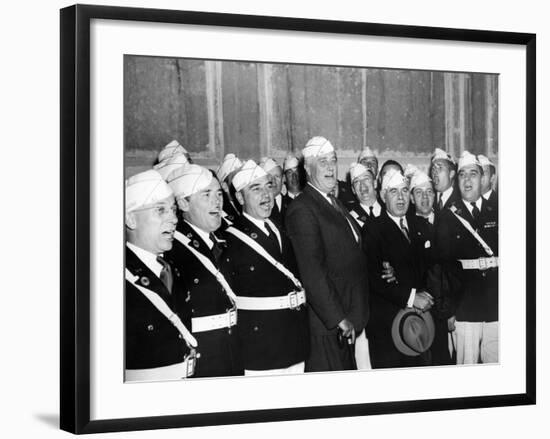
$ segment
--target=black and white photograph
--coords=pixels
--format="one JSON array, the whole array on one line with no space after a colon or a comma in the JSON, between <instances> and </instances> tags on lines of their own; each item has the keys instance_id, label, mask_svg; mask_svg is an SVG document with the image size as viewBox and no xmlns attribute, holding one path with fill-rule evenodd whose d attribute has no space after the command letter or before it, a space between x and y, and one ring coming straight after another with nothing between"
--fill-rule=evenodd
<instances>
[{"instance_id":1,"label":"black and white photograph","mask_svg":"<svg viewBox=\"0 0 550 439\"><path fill-rule=\"evenodd\" d=\"M499 364L499 197L507 197L499 192L499 74L490 72L463 72L217 60L124 55L125 288L125 382L237 376L276 375L398 368Z\"/></svg>"},{"instance_id":2,"label":"black and white photograph","mask_svg":"<svg viewBox=\"0 0 550 439\"><path fill-rule=\"evenodd\" d=\"M419 18L389 20L363 15L306 13L297 8L260 15L241 13L230 5L219 11L83 5L68 6L60 11L60 208L60 428L71 433L91 433L180 428L192 436L201 428L233 437L239 424L260 436L290 429L286 436L299 437L315 423L328 438L358 429L377 435L393 425L396 435L408 434L406 426L428 426L431 433L447 431L452 438L463 432L440 427L463 422L473 431L488 431L470 419L484 417L476 412L515 406L529 414L536 399L536 310L537 279L536 186L536 34L525 29L464 21L442 21L439 27Z\"/></svg>"}]
</instances>

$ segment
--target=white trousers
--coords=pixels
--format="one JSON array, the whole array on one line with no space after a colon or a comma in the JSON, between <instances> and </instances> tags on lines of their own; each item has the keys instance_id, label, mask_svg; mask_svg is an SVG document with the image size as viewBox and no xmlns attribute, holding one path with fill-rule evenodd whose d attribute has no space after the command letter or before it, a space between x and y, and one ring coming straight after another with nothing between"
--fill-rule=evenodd
<instances>
[{"instance_id":1,"label":"white trousers","mask_svg":"<svg viewBox=\"0 0 550 439\"><path fill-rule=\"evenodd\" d=\"M300 362L285 368L264 370L251 370L245 369L245 376L253 376L274 375L293 374L297 374L304 373L305 367L305 362Z\"/></svg>"},{"instance_id":2,"label":"white trousers","mask_svg":"<svg viewBox=\"0 0 550 439\"><path fill-rule=\"evenodd\" d=\"M369 348L368 341L366 337L365 330L363 330L360 334L356 336L355 345L355 355L357 367L358 370L368 370L372 369L370 359Z\"/></svg>"},{"instance_id":3,"label":"white trousers","mask_svg":"<svg viewBox=\"0 0 550 439\"><path fill-rule=\"evenodd\" d=\"M498 321L492 322L463 322L455 321L455 331L451 333L452 340L449 341L453 343L456 350L457 364L498 363L499 335L499 326Z\"/></svg>"}]
</instances>

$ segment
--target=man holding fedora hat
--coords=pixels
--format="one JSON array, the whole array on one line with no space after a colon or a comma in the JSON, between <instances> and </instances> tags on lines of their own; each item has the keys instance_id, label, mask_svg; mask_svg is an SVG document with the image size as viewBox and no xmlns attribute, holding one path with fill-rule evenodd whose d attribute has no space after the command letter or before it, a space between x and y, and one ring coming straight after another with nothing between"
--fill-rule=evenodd
<instances>
[{"instance_id":1,"label":"man holding fedora hat","mask_svg":"<svg viewBox=\"0 0 550 439\"><path fill-rule=\"evenodd\" d=\"M372 368L400 367L426 365L431 364L430 355L428 350L433 340L433 321L428 314L435 301L426 290L424 276L427 267L422 254L423 241L419 240L414 222L407 220L406 214L408 210L410 197L408 180L398 169L391 169L383 176L380 194L386 209L373 222L371 228L363 227L364 246L368 257L369 276L371 283L371 317L367 329ZM389 282L381 276L388 262L393 268L396 281ZM398 339L402 343L394 343ZM418 337L415 341L414 334Z\"/></svg>"}]
</instances>

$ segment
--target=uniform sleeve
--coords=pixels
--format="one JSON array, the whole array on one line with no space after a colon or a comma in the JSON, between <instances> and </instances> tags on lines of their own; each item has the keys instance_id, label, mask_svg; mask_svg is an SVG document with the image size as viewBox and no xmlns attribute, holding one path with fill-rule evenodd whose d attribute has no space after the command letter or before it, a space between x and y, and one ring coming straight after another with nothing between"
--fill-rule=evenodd
<instances>
[{"instance_id":1,"label":"uniform sleeve","mask_svg":"<svg viewBox=\"0 0 550 439\"><path fill-rule=\"evenodd\" d=\"M346 317L336 288L329 278L324 246L321 237L321 232L319 223L313 212L304 205L299 205L295 202L289 206L286 218L287 232L293 246L299 270L306 292L307 301L327 329L333 329Z\"/></svg>"}]
</instances>

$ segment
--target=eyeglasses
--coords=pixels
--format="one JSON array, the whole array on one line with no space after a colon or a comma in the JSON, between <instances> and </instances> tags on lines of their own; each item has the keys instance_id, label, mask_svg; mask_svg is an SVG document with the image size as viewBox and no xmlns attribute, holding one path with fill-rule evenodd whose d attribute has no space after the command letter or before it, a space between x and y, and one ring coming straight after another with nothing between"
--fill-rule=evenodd
<instances>
[{"instance_id":1,"label":"eyeglasses","mask_svg":"<svg viewBox=\"0 0 550 439\"><path fill-rule=\"evenodd\" d=\"M176 204L173 204L169 206L161 204L156 205L148 206L140 208L134 210L134 212L149 210L153 209L158 216L162 218L166 218L170 215L172 215L176 216L177 212L177 208Z\"/></svg>"}]
</instances>

